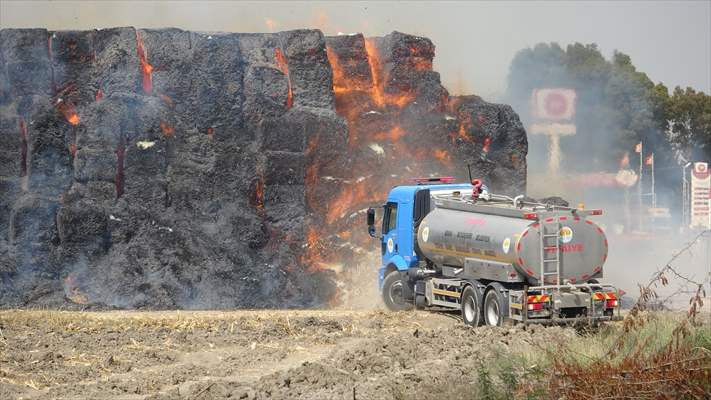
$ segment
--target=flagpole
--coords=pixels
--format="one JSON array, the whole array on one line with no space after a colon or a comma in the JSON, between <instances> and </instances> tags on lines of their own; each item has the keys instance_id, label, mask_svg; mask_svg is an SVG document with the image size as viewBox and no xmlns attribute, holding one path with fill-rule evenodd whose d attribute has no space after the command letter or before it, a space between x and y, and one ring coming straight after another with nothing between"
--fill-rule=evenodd
<instances>
[{"instance_id":1,"label":"flagpole","mask_svg":"<svg viewBox=\"0 0 711 400\"><path fill-rule=\"evenodd\" d=\"M638 195L638 202L639 206L638 213L638 227L639 231L642 231L642 205L643 207L642 198L642 189L643 167L643 145L641 140L639 143L639 158L640 162L639 167Z\"/></svg>"},{"instance_id":2,"label":"flagpole","mask_svg":"<svg viewBox=\"0 0 711 400\"><path fill-rule=\"evenodd\" d=\"M651 156L651 185L652 193L651 191L652 203L652 208L656 208L656 203L655 182L655 170L654 153L652 153Z\"/></svg>"}]
</instances>

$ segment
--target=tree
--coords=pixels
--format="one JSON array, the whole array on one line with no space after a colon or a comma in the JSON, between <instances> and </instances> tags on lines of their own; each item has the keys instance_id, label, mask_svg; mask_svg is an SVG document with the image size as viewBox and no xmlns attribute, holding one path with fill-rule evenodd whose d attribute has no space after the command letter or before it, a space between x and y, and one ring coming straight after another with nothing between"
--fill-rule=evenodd
<instances>
[{"instance_id":1,"label":"tree","mask_svg":"<svg viewBox=\"0 0 711 400\"><path fill-rule=\"evenodd\" d=\"M708 160L711 155L711 96L696 91L689 87L682 89L677 86L667 104L665 117L668 121L669 133L669 138L672 143L679 151L683 152L687 159L699 158Z\"/></svg>"}]
</instances>

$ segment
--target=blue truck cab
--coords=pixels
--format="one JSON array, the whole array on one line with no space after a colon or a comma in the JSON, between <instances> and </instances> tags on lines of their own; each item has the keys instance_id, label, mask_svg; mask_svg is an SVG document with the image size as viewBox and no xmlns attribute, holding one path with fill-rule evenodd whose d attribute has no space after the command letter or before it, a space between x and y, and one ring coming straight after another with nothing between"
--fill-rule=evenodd
<instances>
[{"instance_id":1,"label":"blue truck cab","mask_svg":"<svg viewBox=\"0 0 711 400\"><path fill-rule=\"evenodd\" d=\"M420 261L415 248L416 231L419 223L430 210L430 192L435 191L447 191L472 190L472 184L451 184L438 182L451 182L450 178L424 178L416 181L420 184L397 186L391 190L383 207L383 214L381 234L378 238L381 243L381 265L379 269L379 289L382 290L385 276L393 270L406 271L412 267L417 266ZM374 210L370 209L369 214L369 230L372 236L376 237L374 226Z\"/></svg>"}]
</instances>

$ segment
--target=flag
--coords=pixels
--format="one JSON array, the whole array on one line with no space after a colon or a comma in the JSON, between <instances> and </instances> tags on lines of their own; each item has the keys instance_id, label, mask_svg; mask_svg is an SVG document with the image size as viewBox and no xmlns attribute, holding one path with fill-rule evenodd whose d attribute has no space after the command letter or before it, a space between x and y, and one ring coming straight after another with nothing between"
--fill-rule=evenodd
<instances>
[{"instance_id":1,"label":"flag","mask_svg":"<svg viewBox=\"0 0 711 400\"><path fill-rule=\"evenodd\" d=\"M642 142L638 143L635 147L635 152L637 153L641 153L642 151Z\"/></svg>"},{"instance_id":2,"label":"flag","mask_svg":"<svg viewBox=\"0 0 711 400\"><path fill-rule=\"evenodd\" d=\"M653 165L654 161L654 153L653 153L644 159L646 160L644 161L645 165L649 165L649 166Z\"/></svg>"}]
</instances>

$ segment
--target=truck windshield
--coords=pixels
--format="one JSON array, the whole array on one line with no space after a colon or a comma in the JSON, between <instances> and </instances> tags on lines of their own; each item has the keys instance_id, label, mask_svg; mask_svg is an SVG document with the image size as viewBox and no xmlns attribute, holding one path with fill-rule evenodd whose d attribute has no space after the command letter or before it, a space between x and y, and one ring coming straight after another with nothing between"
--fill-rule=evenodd
<instances>
[{"instance_id":1,"label":"truck windshield","mask_svg":"<svg viewBox=\"0 0 711 400\"><path fill-rule=\"evenodd\" d=\"M383 227L382 231L384 235L393 230L396 228L397 220L397 204L388 202L385 206L383 222Z\"/></svg>"}]
</instances>

